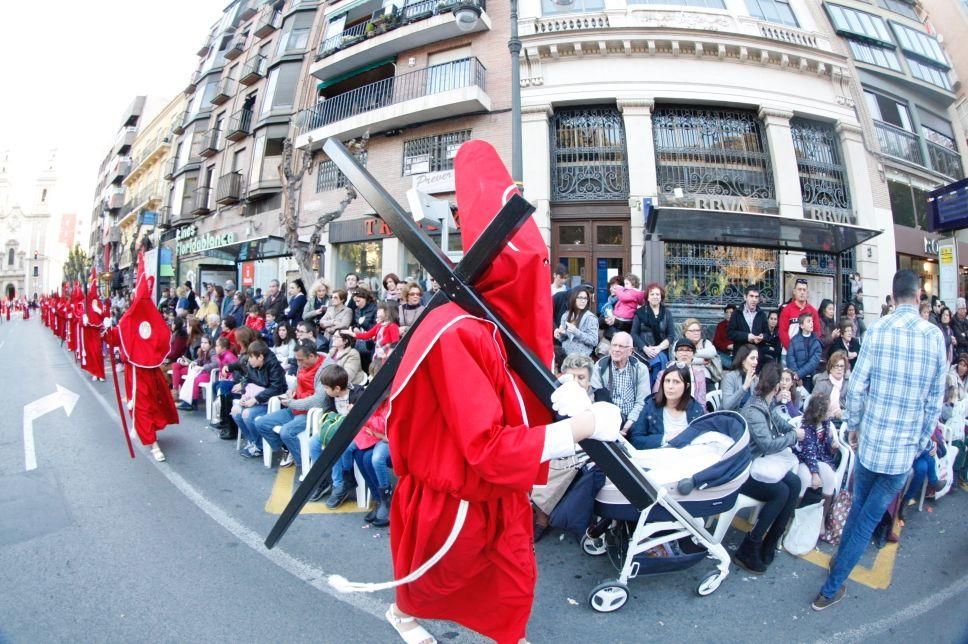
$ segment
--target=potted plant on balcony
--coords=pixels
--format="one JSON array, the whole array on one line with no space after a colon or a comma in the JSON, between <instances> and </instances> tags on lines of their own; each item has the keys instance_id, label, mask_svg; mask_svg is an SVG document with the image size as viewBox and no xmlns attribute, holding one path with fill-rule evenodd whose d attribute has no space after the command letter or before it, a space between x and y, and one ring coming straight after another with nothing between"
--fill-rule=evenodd
<instances>
[{"instance_id":1,"label":"potted plant on balcony","mask_svg":"<svg viewBox=\"0 0 968 644\"><path fill-rule=\"evenodd\" d=\"M362 34L355 34L351 35L347 35L343 37L340 43L340 47L341 49L349 47L363 40L365 36Z\"/></svg>"}]
</instances>

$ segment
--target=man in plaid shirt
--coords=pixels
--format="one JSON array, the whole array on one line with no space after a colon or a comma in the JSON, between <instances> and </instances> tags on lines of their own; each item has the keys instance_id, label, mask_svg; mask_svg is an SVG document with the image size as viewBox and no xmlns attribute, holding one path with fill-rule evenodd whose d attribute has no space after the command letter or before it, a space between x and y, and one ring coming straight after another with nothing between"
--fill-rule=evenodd
<instances>
[{"instance_id":1,"label":"man in plaid shirt","mask_svg":"<svg viewBox=\"0 0 968 644\"><path fill-rule=\"evenodd\" d=\"M854 476L852 506L843 530L840 545L826 581L811 607L819 611L842 599L845 593L844 583L863 553L888 505L903 488L914 460L928 445L932 431L941 413L947 368L946 352L942 335L937 326L919 317L917 306L919 278L912 270L900 270L893 278L893 294L897 307L894 313L881 318L868 328L857 362L848 382L846 415L849 441L857 450L858 461Z\"/></svg>"}]
</instances>

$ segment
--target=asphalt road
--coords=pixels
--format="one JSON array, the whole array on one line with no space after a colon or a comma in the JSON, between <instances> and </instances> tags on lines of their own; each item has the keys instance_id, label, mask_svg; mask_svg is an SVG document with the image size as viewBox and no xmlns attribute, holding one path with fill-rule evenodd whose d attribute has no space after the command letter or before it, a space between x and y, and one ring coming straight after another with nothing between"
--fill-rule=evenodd
<instances>
[{"instance_id":1,"label":"asphalt road","mask_svg":"<svg viewBox=\"0 0 968 644\"><path fill-rule=\"evenodd\" d=\"M261 545L287 495L288 478L234 453L234 442L220 441L204 424L203 414L183 414L181 425L162 431L160 442L169 460L158 465L142 450L129 460L121 433L111 383L91 383L37 319L0 324L0 579L0 642L263 642L267 641L392 642L397 637L381 617L392 594L339 595L326 586L325 575L336 572L358 581L381 581L390 577L387 532L367 527L360 512L304 514L273 551ZM826 573L819 565L781 553L767 575L755 578L735 569L713 595L698 598L694 588L713 565L703 562L688 571L630 581L632 597L621 611L602 615L587 607L587 593L597 583L617 576L607 559L584 556L573 537L553 533L537 544L540 580L529 635L532 642L618 642L879 641L968 642L968 534L965 530L968 494L956 490L928 511L910 513L900 546L888 567L872 546L862 563L875 579L892 579L887 590L849 581L847 600L819 615L808 608ZM37 468L26 472L23 427L24 405L57 391L57 384L81 396L69 417L59 408L34 421ZM481 638L451 623L435 622L427 625L441 642L478 642ZM732 530L726 541L733 546L741 535Z\"/></svg>"}]
</instances>

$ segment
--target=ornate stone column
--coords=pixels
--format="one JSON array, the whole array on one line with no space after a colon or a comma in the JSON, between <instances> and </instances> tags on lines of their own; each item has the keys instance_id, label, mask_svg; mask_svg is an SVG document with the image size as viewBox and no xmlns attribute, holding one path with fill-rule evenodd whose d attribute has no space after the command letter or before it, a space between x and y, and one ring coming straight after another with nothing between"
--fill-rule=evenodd
<instances>
[{"instance_id":1,"label":"ornate stone column","mask_svg":"<svg viewBox=\"0 0 968 644\"><path fill-rule=\"evenodd\" d=\"M536 207L534 218L550 248L550 214L549 209L551 188L550 161L550 141L549 118L552 114L551 104L539 104L522 106L522 152L524 197Z\"/></svg>"},{"instance_id":2,"label":"ornate stone column","mask_svg":"<svg viewBox=\"0 0 968 644\"><path fill-rule=\"evenodd\" d=\"M802 198L799 180L799 175L790 124L793 112L764 106L758 111L765 128L770 155L779 212L781 216L803 218Z\"/></svg>"},{"instance_id":3,"label":"ornate stone column","mask_svg":"<svg viewBox=\"0 0 968 644\"><path fill-rule=\"evenodd\" d=\"M625 130L630 193L629 205L630 209L630 247L631 271L643 277L644 225L643 199L657 196L656 162L652 123L652 112L655 104L653 99L620 99L616 102L623 116Z\"/></svg>"}]
</instances>

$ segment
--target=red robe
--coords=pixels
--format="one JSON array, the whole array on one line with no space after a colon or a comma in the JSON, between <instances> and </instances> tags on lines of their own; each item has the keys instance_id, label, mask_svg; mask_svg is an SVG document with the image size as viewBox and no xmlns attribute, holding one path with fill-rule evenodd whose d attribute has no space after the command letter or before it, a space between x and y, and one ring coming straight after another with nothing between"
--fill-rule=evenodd
<instances>
[{"instance_id":1,"label":"red robe","mask_svg":"<svg viewBox=\"0 0 968 644\"><path fill-rule=\"evenodd\" d=\"M452 548L422 577L397 588L397 605L410 616L453 620L503 644L523 638L531 611L537 572L533 548L532 519L529 491L546 478L547 466L540 463L550 412L509 369L503 343L492 324L468 315L454 303L436 309L414 330L391 389L388 435L394 468L400 478L391 507L391 544L395 579L406 577L440 549L451 530L461 500L469 501L467 518ZM514 322L514 328L526 345L549 367L552 359L551 306L547 247L531 219L512 238L513 248L504 248L475 286L495 313ZM462 145L455 164L464 251L468 250L515 188L493 147L478 140Z\"/></svg>"},{"instance_id":2,"label":"red robe","mask_svg":"<svg viewBox=\"0 0 968 644\"><path fill-rule=\"evenodd\" d=\"M85 312L82 318L83 325L81 343L81 367L93 376L101 379L105 378L103 347L101 333L105 310L98 296L98 287L95 269L92 269L85 306Z\"/></svg>"}]
</instances>

